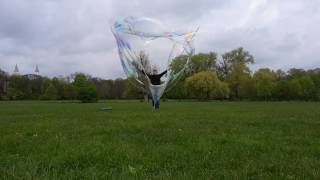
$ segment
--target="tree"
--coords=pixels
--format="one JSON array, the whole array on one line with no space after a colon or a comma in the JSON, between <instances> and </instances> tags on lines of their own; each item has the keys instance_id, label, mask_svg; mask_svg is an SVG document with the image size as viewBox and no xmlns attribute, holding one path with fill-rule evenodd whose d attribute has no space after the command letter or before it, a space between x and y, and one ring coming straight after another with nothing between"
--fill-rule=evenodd
<instances>
[{"instance_id":1,"label":"tree","mask_svg":"<svg viewBox=\"0 0 320 180\"><path fill-rule=\"evenodd\" d=\"M288 71L288 76L293 79L293 78L297 78L301 77L306 74L305 70L301 69L293 68Z\"/></svg>"},{"instance_id":2,"label":"tree","mask_svg":"<svg viewBox=\"0 0 320 180\"><path fill-rule=\"evenodd\" d=\"M309 100L316 99L316 87L312 79L309 75L306 75L302 76L299 80L301 86L302 94L302 95L305 100Z\"/></svg>"},{"instance_id":3,"label":"tree","mask_svg":"<svg viewBox=\"0 0 320 180\"><path fill-rule=\"evenodd\" d=\"M187 60L189 56L185 55L181 55L176 57L171 61L171 65L170 63L169 68L171 69L172 73L176 74L177 73L181 71L185 66L187 62ZM190 68L190 64L188 67Z\"/></svg>"},{"instance_id":4,"label":"tree","mask_svg":"<svg viewBox=\"0 0 320 180\"><path fill-rule=\"evenodd\" d=\"M255 99L256 97L256 93L255 84L253 79L250 75L246 75L242 80L242 81L239 87L238 94L239 98L244 99Z\"/></svg>"},{"instance_id":5,"label":"tree","mask_svg":"<svg viewBox=\"0 0 320 180\"><path fill-rule=\"evenodd\" d=\"M29 80L25 77L17 75L14 75L9 78L9 80L8 95L9 99L14 100L18 100L27 99L30 97L31 91Z\"/></svg>"},{"instance_id":6,"label":"tree","mask_svg":"<svg viewBox=\"0 0 320 180\"><path fill-rule=\"evenodd\" d=\"M5 97L7 94L8 78L9 78L7 73L3 71L0 68L0 100L5 99Z\"/></svg>"},{"instance_id":7,"label":"tree","mask_svg":"<svg viewBox=\"0 0 320 180\"><path fill-rule=\"evenodd\" d=\"M97 92L95 86L94 86L91 84L90 84L86 87L82 87L78 89L78 95L79 101L80 99L82 103L89 103L96 102L97 100Z\"/></svg>"},{"instance_id":8,"label":"tree","mask_svg":"<svg viewBox=\"0 0 320 180\"><path fill-rule=\"evenodd\" d=\"M97 90L97 94L99 99L106 99L106 93L107 95L106 88L108 87L105 87L105 81L103 79L99 78L92 78L88 81L91 81L89 82L95 85L93 86L95 86Z\"/></svg>"},{"instance_id":9,"label":"tree","mask_svg":"<svg viewBox=\"0 0 320 180\"><path fill-rule=\"evenodd\" d=\"M114 87L114 81L112 80L104 80L103 83L103 87L105 94L105 98L110 99L114 99L113 93L114 89L113 91Z\"/></svg>"},{"instance_id":10,"label":"tree","mask_svg":"<svg viewBox=\"0 0 320 180\"><path fill-rule=\"evenodd\" d=\"M253 75L256 90L256 94L258 98L266 100L270 99L274 90L275 84L275 82L277 75L269 69L267 68L263 69L259 69L259 70L255 72L254 77Z\"/></svg>"},{"instance_id":11,"label":"tree","mask_svg":"<svg viewBox=\"0 0 320 180\"><path fill-rule=\"evenodd\" d=\"M181 73L179 78L172 88L165 94L165 97L172 98L176 98L180 99L183 98L187 98L187 93L184 87L186 78L187 78L197 73L204 71L215 71L216 69L217 54L214 52L210 52L208 53L200 53L193 56L191 58L189 61L189 64L186 65L189 56L185 55L181 55L173 59L170 65L170 68L173 74L175 75L186 67L185 71Z\"/></svg>"},{"instance_id":12,"label":"tree","mask_svg":"<svg viewBox=\"0 0 320 180\"><path fill-rule=\"evenodd\" d=\"M131 83L132 84L126 84L130 86L128 87L135 86L133 87L138 87L140 86L138 81L142 82L143 84L147 84L150 82L149 81L145 74L150 74L151 72L151 63L148 56L144 51L140 51L139 54L139 58L137 63L136 61L132 62L132 64L135 68L136 72L137 73L129 76L131 77L128 78ZM116 80L114 83L115 88L120 89L118 88L122 89L123 85L124 87L126 83L122 83L122 82L116 79ZM123 94L119 95L120 91L119 93L115 92L112 92L118 96L114 97L115 98L121 98L122 95L125 96L129 95L131 90L135 90L132 88L127 91L126 94ZM142 91L144 94L144 99L148 99L148 94L146 91ZM124 90L120 92L123 93L125 93ZM138 89L139 93L141 90Z\"/></svg>"},{"instance_id":13,"label":"tree","mask_svg":"<svg viewBox=\"0 0 320 180\"><path fill-rule=\"evenodd\" d=\"M281 80L285 79L287 75L283 70L279 69L276 71L276 78L278 81Z\"/></svg>"},{"instance_id":14,"label":"tree","mask_svg":"<svg viewBox=\"0 0 320 180\"><path fill-rule=\"evenodd\" d=\"M211 52L207 53L200 53L192 56L189 62L188 67L185 73L186 73L186 76L189 76L202 71L208 71L212 70L215 71L216 69L217 54L214 52ZM182 55L173 59L170 65L170 67L172 71L174 74L179 72L180 71L184 68L188 58L190 57L186 55Z\"/></svg>"},{"instance_id":15,"label":"tree","mask_svg":"<svg viewBox=\"0 0 320 180\"><path fill-rule=\"evenodd\" d=\"M290 99L289 92L289 81L284 79L283 80L277 81L275 84L273 95L275 99L280 100L288 100Z\"/></svg>"},{"instance_id":16,"label":"tree","mask_svg":"<svg viewBox=\"0 0 320 180\"><path fill-rule=\"evenodd\" d=\"M185 86L189 95L193 98L197 98L201 100L207 100L212 98L216 98L218 99L226 97L228 92L228 89L226 85L220 81L215 73L211 71L205 71L194 74L194 75L187 78L185 82Z\"/></svg>"},{"instance_id":17,"label":"tree","mask_svg":"<svg viewBox=\"0 0 320 180\"><path fill-rule=\"evenodd\" d=\"M50 84L46 90L45 91L45 92L41 97L42 100L57 100L59 96L58 91L54 85L52 84Z\"/></svg>"},{"instance_id":18,"label":"tree","mask_svg":"<svg viewBox=\"0 0 320 180\"><path fill-rule=\"evenodd\" d=\"M222 83L219 79L217 82L216 89L214 95L215 98L218 99L227 99L229 98L230 90L227 83L223 82Z\"/></svg>"},{"instance_id":19,"label":"tree","mask_svg":"<svg viewBox=\"0 0 320 180\"><path fill-rule=\"evenodd\" d=\"M222 55L222 61L220 61L218 66L217 67L217 71L220 78L221 79L226 80L226 82L228 82L230 89L231 97L235 99L238 99L243 97L239 95L245 95L248 93L243 92L246 88L251 86L247 86L251 78L250 70L248 66L248 64L254 63L254 59L252 55L247 51L240 47L240 48L227 52Z\"/></svg>"},{"instance_id":20,"label":"tree","mask_svg":"<svg viewBox=\"0 0 320 180\"><path fill-rule=\"evenodd\" d=\"M222 60L220 61L219 62L217 66L217 72L220 78L222 79L226 79L229 74L230 74L232 70L234 65L238 65L239 64L244 66L243 69L244 71L249 72L250 72L249 68L246 66L249 64L253 64L254 62L254 57L247 51L245 51L241 46L240 48L227 52L222 55Z\"/></svg>"},{"instance_id":21,"label":"tree","mask_svg":"<svg viewBox=\"0 0 320 180\"><path fill-rule=\"evenodd\" d=\"M311 78L314 83L315 87L316 91L315 89L315 95L314 100L320 100L320 68L316 68L318 69L309 70L308 73L308 74Z\"/></svg>"},{"instance_id":22,"label":"tree","mask_svg":"<svg viewBox=\"0 0 320 180\"><path fill-rule=\"evenodd\" d=\"M167 88L169 88L167 93L164 94L165 99L166 98L179 99L187 98L187 93L185 89L185 79L191 75L191 65L189 64L186 65L189 56L185 55L181 55L176 57L172 60L172 61L169 67L171 69L172 73L172 75L179 75L176 80L177 82L172 85L175 85ZM183 68L185 70L182 72ZM178 74L180 72L183 74Z\"/></svg>"},{"instance_id":23,"label":"tree","mask_svg":"<svg viewBox=\"0 0 320 180\"><path fill-rule=\"evenodd\" d=\"M64 84L65 86L66 82L64 82L63 78L59 78L55 77L51 80L51 82L55 87L58 93L58 95L57 99L63 99L64 89Z\"/></svg>"},{"instance_id":24,"label":"tree","mask_svg":"<svg viewBox=\"0 0 320 180\"><path fill-rule=\"evenodd\" d=\"M126 89L126 84L125 80L118 78L120 79L116 79L114 82L113 87L113 94L112 92L113 97L117 99L121 99L123 96Z\"/></svg>"},{"instance_id":25,"label":"tree","mask_svg":"<svg viewBox=\"0 0 320 180\"><path fill-rule=\"evenodd\" d=\"M40 76L38 76L34 79L29 79L29 83L31 91L31 93L29 97L27 98L30 99L39 99L42 93L42 85L44 80L45 79Z\"/></svg>"},{"instance_id":26,"label":"tree","mask_svg":"<svg viewBox=\"0 0 320 180\"><path fill-rule=\"evenodd\" d=\"M143 70L141 69L144 68L142 69L146 72L144 73L151 73L151 64L148 56L144 51L140 51L139 56L140 63L142 66L142 68L139 68L139 70Z\"/></svg>"},{"instance_id":27,"label":"tree","mask_svg":"<svg viewBox=\"0 0 320 180\"><path fill-rule=\"evenodd\" d=\"M246 94L247 93L243 92L246 88L247 82L250 81L251 77L250 73L246 70L246 68L245 64L239 63L232 65L232 68L227 77L226 76L226 81L228 82L230 90L230 94L233 99L236 99L243 98L243 96L240 96Z\"/></svg>"},{"instance_id":28,"label":"tree","mask_svg":"<svg viewBox=\"0 0 320 180\"><path fill-rule=\"evenodd\" d=\"M128 99L143 99L144 94L146 94L146 92L142 91L142 90L135 86L134 86L132 81L136 81L132 78L129 78L125 80L125 89L123 93L122 97Z\"/></svg>"},{"instance_id":29,"label":"tree","mask_svg":"<svg viewBox=\"0 0 320 180\"><path fill-rule=\"evenodd\" d=\"M167 87L169 88L167 93L164 94L165 99L166 98L177 99L183 99L188 98L187 93L185 86L185 81L181 80L177 80L179 81L171 88L172 87Z\"/></svg>"},{"instance_id":30,"label":"tree","mask_svg":"<svg viewBox=\"0 0 320 180\"><path fill-rule=\"evenodd\" d=\"M84 103L96 102L98 97L97 96L97 92L96 88L93 84L89 83L88 79L87 78L84 74L77 74L75 77L74 83L73 83L77 90L77 96L79 100Z\"/></svg>"},{"instance_id":31,"label":"tree","mask_svg":"<svg viewBox=\"0 0 320 180\"><path fill-rule=\"evenodd\" d=\"M41 94L44 94L46 90L51 84L51 80L48 78L44 78L41 86Z\"/></svg>"},{"instance_id":32,"label":"tree","mask_svg":"<svg viewBox=\"0 0 320 180\"><path fill-rule=\"evenodd\" d=\"M299 79L293 79L289 81L288 86L288 97L292 100L301 99L303 95L303 91L301 85L299 81Z\"/></svg>"},{"instance_id":33,"label":"tree","mask_svg":"<svg viewBox=\"0 0 320 180\"><path fill-rule=\"evenodd\" d=\"M199 72L204 71L216 70L216 66L217 54L213 52L208 52L210 53L200 53L195 55L191 57L190 65L190 69L189 70L191 74L194 74Z\"/></svg>"},{"instance_id":34,"label":"tree","mask_svg":"<svg viewBox=\"0 0 320 180\"><path fill-rule=\"evenodd\" d=\"M74 85L72 84L64 84L63 87L63 92L62 99L69 100L73 100L77 98L77 91Z\"/></svg>"}]
</instances>

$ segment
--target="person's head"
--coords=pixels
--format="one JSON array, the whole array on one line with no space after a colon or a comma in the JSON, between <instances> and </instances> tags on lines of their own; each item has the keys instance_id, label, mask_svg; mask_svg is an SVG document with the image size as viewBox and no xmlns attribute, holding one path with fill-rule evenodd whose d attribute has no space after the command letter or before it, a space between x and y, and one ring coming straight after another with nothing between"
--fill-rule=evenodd
<instances>
[{"instance_id":1,"label":"person's head","mask_svg":"<svg viewBox=\"0 0 320 180\"><path fill-rule=\"evenodd\" d=\"M155 66L152 70L152 74L157 75L158 74L158 70Z\"/></svg>"}]
</instances>

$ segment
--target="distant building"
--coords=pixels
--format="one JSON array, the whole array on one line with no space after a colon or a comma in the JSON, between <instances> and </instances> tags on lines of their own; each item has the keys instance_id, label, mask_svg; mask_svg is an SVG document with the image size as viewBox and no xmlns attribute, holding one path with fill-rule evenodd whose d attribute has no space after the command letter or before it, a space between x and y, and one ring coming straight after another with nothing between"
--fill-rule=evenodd
<instances>
[{"instance_id":1,"label":"distant building","mask_svg":"<svg viewBox=\"0 0 320 180\"><path fill-rule=\"evenodd\" d=\"M18 65L16 64L14 69L14 73L12 74L19 75L20 74L19 71Z\"/></svg>"},{"instance_id":2,"label":"distant building","mask_svg":"<svg viewBox=\"0 0 320 180\"><path fill-rule=\"evenodd\" d=\"M41 77L40 74L39 68L37 64L36 67L33 73L29 74L25 74L21 76L28 78L29 80L33 80L37 79ZM13 74L16 75L21 75L17 64L16 63Z\"/></svg>"},{"instance_id":3,"label":"distant building","mask_svg":"<svg viewBox=\"0 0 320 180\"><path fill-rule=\"evenodd\" d=\"M30 80L34 80L42 77L40 75L32 74L26 74L22 76L25 77L29 79Z\"/></svg>"},{"instance_id":4,"label":"distant building","mask_svg":"<svg viewBox=\"0 0 320 180\"><path fill-rule=\"evenodd\" d=\"M36 65L35 72L36 75L39 75L40 73L38 66L39 65Z\"/></svg>"}]
</instances>

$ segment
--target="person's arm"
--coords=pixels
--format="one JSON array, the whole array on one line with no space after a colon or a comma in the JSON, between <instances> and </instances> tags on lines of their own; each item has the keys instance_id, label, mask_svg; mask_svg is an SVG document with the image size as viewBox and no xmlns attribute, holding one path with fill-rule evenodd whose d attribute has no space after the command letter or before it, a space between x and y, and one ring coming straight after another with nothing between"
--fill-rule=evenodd
<instances>
[{"instance_id":1,"label":"person's arm","mask_svg":"<svg viewBox=\"0 0 320 180\"><path fill-rule=\"evenodd\" d=\"M140 69L140 72L145 75L149 76L149 74L148 74L142 69Z\"/></svg>"},{"instance_id":2,"label":"person's arm","mask_svg":"<svg viewBox=\"0 0 320 180\"><path fill-rule=\"evenodd\" d=\"M167 70L164 71L160 74L158 75L161 77L167 73Z\"/></svg>"}]
</instances>

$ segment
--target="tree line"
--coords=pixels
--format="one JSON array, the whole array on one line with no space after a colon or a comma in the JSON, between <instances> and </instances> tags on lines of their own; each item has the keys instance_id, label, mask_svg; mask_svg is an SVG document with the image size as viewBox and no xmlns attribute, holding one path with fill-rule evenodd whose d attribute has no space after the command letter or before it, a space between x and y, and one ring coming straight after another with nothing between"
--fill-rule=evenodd
<instances>
[{"instance_id":1,"label":"tree line","mask_svg":"<svg viewBox=\"0 0 320 180\"><path fill-rule=\"evenodd\" d=\"M219 60L217 53L212 52L206 53L201 53L194 55L191 59L190 65L181 81L167 95L168 98L173 98L177 97L182 98L193 98L201 100L217 99L238 100L262 100L266 101L277 100L311 100L315 101L320 100L320 68L318 68L307 70L294 68L290 69L286 72L280 69L276 70L272 70L268 68L262 68L252 72L249 67L251 65L255 62L254 57L247 51L242 48L238 48L223 54ZM180 59L179 62L175 60L175 63L180 64L186 61L186 59Z\"/></svg>"},{"instance_id":2,"label":"tree line","mask_svg":"<svg viewBox=\"0 0 320 180\"><path fill-rule=\"evenodd\" d=\"M310 100L315 101L320 100L320 68L308 70L292 68L286 72L282 70L272 70L268 68L262 68L255 71L250 70L249 66L255 62L254 57L247 51L242 48L238 48L220 55L220 58L216 52L200 53L192 56L188 65L182 77L177 82L164 96L164 98L175 99L187 99L210 100L214 99L223 100L262 100L266 101L277 100ZM75 73L65 77L57 77L51 78L34 75L10 75L0 69L0 100L80 100L83 102L94 102L100 99L141 99L145 97L145 92L137 88L132 84L130 79L123 79L107 80L80 73ZM180 56L175 58L170 66L173 72L177 71L184 65L187 60L187 56Z\"/></svg>"}]
</instances>

